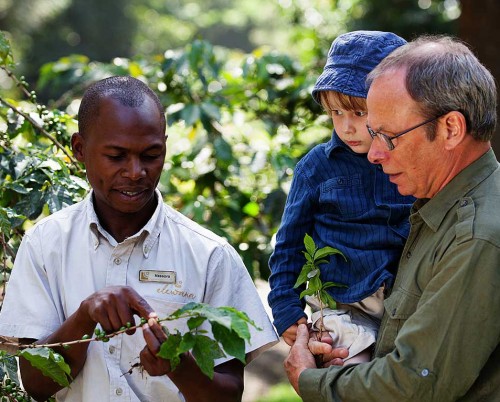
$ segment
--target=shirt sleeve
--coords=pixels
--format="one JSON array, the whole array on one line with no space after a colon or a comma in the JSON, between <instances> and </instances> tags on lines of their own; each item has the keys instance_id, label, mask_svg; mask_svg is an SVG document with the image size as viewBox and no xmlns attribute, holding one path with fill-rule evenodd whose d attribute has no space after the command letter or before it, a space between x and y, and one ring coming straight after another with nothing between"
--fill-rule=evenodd
<instances>
[{"instance_id":1,"label":"shirt sleeve","mask_svg":"<svg viewBox=\"0 0 500 402\"><path fill-rule=\"evenodd\" d=\"M378 401L383 394L383 401L419 400L424 401L455 401L467 393L491 358L500 338L500 322L498 318L500 307L500 271L498 267L500 252L498 247L484 240L472 240L455 246L426 273L430 278L420 298L401 292L391 295L386 304L386 328L392 326L398 330L393 351L368 363L353 366L304 371L299 378L300 389L304 401ZM413 298L416 305L415 312L406 317L400 308L397 317L391 317L391 311L387 312L387 306L406 303Z\"/></svg>"},{"instance_id":2,"label":"shirt sleeve","mask_svg":"<svg viewBox=\"0 0 500 402\"><path fill-rule=\"evenodd\" d=\"M36 228L30 233L25 234L17 253L13 269L6 290L6 295L0 315L0 334L13 337L40 339L55 331L62 323L61 313L56 307L43 260L42 245Z\"/></svg>"},{"instance_id":3,"label":"shirt sleeve","mask_svg":"<svg viewBox=\"0 0 500 402\"><path fill-rule=\"evenodd\" d=\"M304 237L306 233L312 236L313 224L314 194L306 177L302 174L301 163L296 169L285 207L281 225L277 233L275 249L269 261L271 273L269 280L271 289L268 298L269 304L272 309L275 327L280 335L288 328L301 318L307 316L304 312L304 302L300 300L299 296L304 287L296 289L293 288L305 261L305 257L302 252L305 248L304 243Z\"/></svg>"},{"instance_id":4,"label":"shirt sleeve","mask_svg":"<svg viewBox=\"0 0 500 402\"><path fill-rule=\"evenodd\" d=\"M215 249L210 259L205 296L203 302L215 307L229 306L246 313L250 319L254 321L258 329L250 325L250 341L246 343L247 364L262 352L277 343L278 338L261 301L254 284L248 272L236 250L228 244ZM229 358L216 360L216 365L228 360Z\"/></svg>"}]
</instances>

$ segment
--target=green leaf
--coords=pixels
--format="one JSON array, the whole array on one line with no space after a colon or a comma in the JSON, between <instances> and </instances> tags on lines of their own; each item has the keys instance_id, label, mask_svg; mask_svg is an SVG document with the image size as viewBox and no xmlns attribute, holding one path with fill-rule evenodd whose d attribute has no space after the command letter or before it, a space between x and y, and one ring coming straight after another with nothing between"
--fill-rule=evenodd
<instances>
[{"instance_id":1,"label":"green leaf","mask_svg":"<svg viewBox=\"0 0 500 402\"><path fill-rule=\"evenodd\" d=\"M318 259L323 258L327 256L335 254L340 254L347 262L346 258L343 253L339 250L338 249L327 246L316 251L316 254L314 255L315 259Z\"/></svg>"},{"instance_id":2,"label":"green leaf","mask_svg":"<svg viewBox=\"0 0 500 402\"><path fill-rule=\"evenodd\" d=\"M180 364L181 360L181 355L189 351L193 348L196 343L196 337L199 336L189 332L183 335L178 332L174 334L169 334L166 341L161 344L160 351L155 355L169 361L171 369L174 370Z\"/></svg>"},{"instance_id":3,"label":"green leaf","mask_svg":"<svg viewBox=\"0 0 500 402\"><path fill-rule=\"evenodd\" d=\"M302 291L299 297L302 298L305 296L311 296L315 294L316 292L316 290L308 288L307 290Z\"/></svg>"},{"instance_id":4,"label":"green leaf","mask_svg":"<svg viewBox=\"0 0 500 402\"><path fill-rule=\"evenodd\" d=\"M206 317L212 325L215 322L225 327L234 331L242 338L248 340L250 339L250 333L247 325L251 325L260 330L252 320L248 317L246 313L239 311L235 308L226 306L220 307L213 307L203 303L196 303L192 302L187 304L170 315L171 318L178 318L188 316L195 316L200 315Z\"/></svg>"},{"instance_id":5,"label":"green leaf","mask_svg":"<svg viewBox=\"0 0 500 402\"><path fill-rule=\"evenodd\" d=\"M200 335L195 335L195 343L192 350L192 354L196 361L202 372L211 379L213 379L214 373L214 360L225 356L223 352L220 348L218 343L214 340L206 336Z\"/></svg>"},{"instance_id":6,"label":"green leaf","mask_svg":"<svg viewBox=\"0 0 500 402\"><path fill-rule=\"evenodd\" d=\"M88 182L77 176L71 175L69 177L73 183L77 185L78 187L87 191L88 189L89 191L89 186Z\"/></svg>"},{"instance_id":7,"label":"green leaf","mask_svg":"<svg viewBox=\"0 0 500 402\"><path fill-rule=\"evenodd\" d=\"M322 287L322 289L326 289L332 287L341 287L348 288L348 286L344 284L333 282L325 282Z\"/></svg>"},{"instance_id":8,"label":"green leaf","mask_svg":"<svg viewBox=\"0 0 500 402\"><path fill-rule=\"evenodd\" d=\"M62 169L62 167L59 162L54 159L48 159L44 161L37 167L42 168L49 168L51 172L52 171L57 171Z\"/></svg>"},{"instance_id":9,"label":"green leaf","mask_svg":"<svg viewBox=\"0 0 500 402\"><path fill-rule=\"evenodd\" d=\"M180 346L183 338L180 333L175 333L168 335L167 340L162 343L160 350L157 354L157 356L170 361L172 371L178 366L180 362L180 358L181 350Z\"/></svg>"},{"instance_id":10,"label":"green leaf","mask_svg":"<svg viewBox=\"0 0 500 402\"><path fill-rule=\"evenodd\" d=\"M235 332L227 328L216 323L212 323L212 332L215 340L221 344L226 354L232 356L236 358L245 364L246 363L245 356L245 341Z\"/></svg>"},{"instance_id":11,"label":"green leaf","mask_svg":"<svg viewBox=\"0 0 500 402\"><path fill-rule=\"evenodd\" d=\"M336 303L334 299L332 298L330 294L323 290L319 292L319 297L321 302L326 305L330 308L332 309L336 309Z\"/></svg>"},{"instance_id":12,"label":"green leaf","mask_svg":"<svg viewBox=\"0 0 500 402\"><path fill-rule=\"evenodd\" d=\"M310 271L314 268L314 266L309 264L305 264L307 265L304 265L298 277L294 286L294 289L300 286L308 281L308 275Z\"/></svg>"},{"instance_id":13,"label":"green leaf","mask_svg":"<svg viewBox=\"0 0 500 402\"><path fill-rule=\"evenodd\" d=\"M192 317L188 319L187 324L189 329L192 330L200 326L202 323L206 321L206 318L202 316L198 316L196 317Z\"/></svg>"},{"instance_id":14,"label":"green leaf","mask_svg":"<svg viewBox=\"0 0 500 402\"><path fill-rule=\"evenodd\" d=\"M40 370L42 374L49 377L63 387L68 387L71 379L71 370L68 364L66 364L62 356L51 349L46 347L41 348L33 348L25 349L19 352L19 356L21 356L30 362L32 366Z\"/></svg>"},{"instance_id":15,"label":"green leaf","mask_svg":"<svg viewBox=\"0 0 500 402\"><path fill-rule=\"evenodd\" d=\"M194 346L196 342L196 337L197 335L190 332L188 332L182 336L181 342L180 342L178 350L179 350L179 354L187 352L191 350Z\"/></svg>"},{"instance_id":16,"label":"green leaf","mask_svg":"<svg viewBox=\"0 0 500 402\"><path fill-rule=\"evenodd\" d=\"M229 162L233 160L233 152L231 147L228 142L223 139L223 138L219 136L214 140L214 144L215 154L218 160Z\"/></svg>"},{"instance_id":17,"label":"green leaf","mask_svg":"<svg viewBox=\"0 0 500 402\"><path fill-rule=\"evenodd\" d=\"M235 332L241 338L245 340L250 341L250 332L248 326L251 325L258 330L262 330L261 328L257 327L254 321L250 319L246 313L238 310L232 307L225 306L216 308L228 315L231 319L231 330Z\"/></svg>"},{"instance_id":18,"label":"green leaf","mask_svg":"<svg viewBox=\"0 0 500 402\"><path fill-rule=\"evenodd\" d=\"M304 242L307 252L312 256L314 256L316 248L314 241L310 235L306 234L304 238Z\"/></svg>"},{"instance_id":19,"label":"green leaf","mask_svg":"<svg viewBox=\"0 0 500 402\"><path fill-rule=\"evenodd\" d=\"M321 280L319 276L315 276L309 279L308 288L315 290L313 291L318 291L322 288L322 284Z\"/></svg>"},{"instance_id":20,"label":"green leaf","mask_svg":"<svg viewBox=\"0 0 500 402\"><path fill-rule=\"evenodd\" d=\"M15 356L8 355L7 352L0 350L0 382L6 376L17 383L19 382L17 372L17 362Z\"/></svg>"},{"instance_id":21,"label":"green leaf","mask_svg":"<svg viewBox=\"0 0 500 402\"><path fill-rule=\"evenodd\" d=\"M181 112L181 118L185 121L185 125L187 126L191 126L195 124L200 118L200 110L198 105L189 104L185 106Z\"/></svg>"},{"instance_id":22,"label":"green leaf","mask_svg":"<svg viewBox=\"0 0 500 402\"><path fill-rule=\"evenodd\" d=\"M221 120L221 114L219 109L217 105L213 103L209 102L202 102L200 106L201 106L202 112L203 112L210 118L214 120L219 121Z\"/></svg>"},{"instance_id":23,"label":"green leaf","mask_svg":"<svg viewBox=\"0 0 500 402\"><path fill-rule=\"evenodd\" d=\"M10 189L19 194L24 194L22 195L28 194L30 190L21 184L19 182L15 181L16 182L4 183L4 188L6 189Z\"/></svg>"},{"instance_id":24,"label":"green leaf","mask_svg":"<svg viewBox=\"0 0 500 402\"><path fill-rule=\"evenodd\" d=\"M6 37L5 36L4 32L0 31L0 65L6 66L12 64L13 60L12 57L10 44Z\"/></svg>"},{"instance_id":25,"label":"green leaf","mask_svg":"<svg viewBox=\"0 0 500 402\"><path fill-rule=\"evenodd\" d=\"M308 262L313 263L314 261L313 257L306 251L303 251L303 253L305 257Z\"/></svg>"},{"instance_id":26,"label":"green leaf","mask_svg":"<svg viewBox=\"0 0 500 402\"><path fill-rule=\"evenodd\" d=\"M7 212L4 208L0 208L0 232L4 234L8 234L10 232L11 228L11 224L8 218L8 216Z\"/></svg>"}]
</instances>

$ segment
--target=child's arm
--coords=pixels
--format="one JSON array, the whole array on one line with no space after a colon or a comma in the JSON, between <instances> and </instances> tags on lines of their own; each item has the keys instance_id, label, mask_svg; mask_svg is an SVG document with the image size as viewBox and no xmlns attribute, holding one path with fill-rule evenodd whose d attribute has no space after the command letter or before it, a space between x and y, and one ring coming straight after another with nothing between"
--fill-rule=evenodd
<instances>
[{"instance_id":1,"label":"child's arm","mask_svg":"<svg viewBox=\"0 0 500 402\"><path fill-rule=\"evenodd\" d=\"M303 288L294 289L295 283L306 260L303 255L305 234L314 235L314 212L317 208L317 192L311 187L308 177L308 161L311 157L309 153L299 163L296 168L279 230L276 236L276 242L275 249L269 261L271 272L269 283L271 288L268 299L273 314L274 324L280 336L289 328L294 325L301 319L306 317L304 310L304 303L299 296Z\"/></svg>"},{"instance_id":2,"label":"child's arm","mask_svg":"<svg viewBox=\"0 0 500 402\"><path fill-rule=\"evenodd\" d=\"M295 342L297 333L298 325L303 324L307 324L307 320L303 317L294 324L289 327L288 329L283 332L282 336L284 340L289 346L293 346Z\"/></svg>"}]
</instances>

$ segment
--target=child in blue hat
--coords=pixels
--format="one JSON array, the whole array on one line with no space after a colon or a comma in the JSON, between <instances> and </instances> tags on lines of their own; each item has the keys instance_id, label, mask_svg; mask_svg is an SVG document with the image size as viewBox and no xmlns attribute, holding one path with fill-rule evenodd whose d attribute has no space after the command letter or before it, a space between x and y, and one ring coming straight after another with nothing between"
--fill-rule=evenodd
<instances>
[{"instance_id":1,"label":"child in blue hat","mask_svg":"<svg viewBox=\"0 0 500 402\"><path fill-rule=\"evenodd\" d=\"M302 289L293 288L305 260L303 256L305 234L311 235L318 247L330 246L339 249L348 261L337 255L332 256L329 263L321 266L321 278L323 282L333 282L346 285L346 287L332 287L327 290L337 303L337 310L327 309L323 311L323 324L332 336L335 346L349 348L348 364L370 360L371 347L375 342L383 311L384 294L392 285L401 252L409 232L409 214L414 198L400 195L379 166L373 165L366 158L372 140L366 128L366 75L386 56L407 41L392 33L375 31L355 31L338 36L332 43L324 70L317 80L311 95L332 118L334 128L331 140L315 147L297 163L280 227L277 233L275 249L269 261L271 272L269 301L277 331L290 346L294 343L298 324L306 323L305 302L298 297ZM311 307L313 327L319 326L319 302L309 297L307 301Z\"/></svg>"}]
</instances>

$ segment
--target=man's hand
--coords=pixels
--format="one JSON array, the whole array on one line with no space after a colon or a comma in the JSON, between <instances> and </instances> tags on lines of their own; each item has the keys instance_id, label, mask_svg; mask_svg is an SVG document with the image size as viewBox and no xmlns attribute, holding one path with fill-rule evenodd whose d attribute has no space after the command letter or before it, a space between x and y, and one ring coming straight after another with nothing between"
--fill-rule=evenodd
<instances>
[{"instance_id":1,"label":"man's hand","mask_svg":"<svg viewBox=\"0 0 500 402\"><path fill-rule=\"evenodd\" d=\"M163 342L167 340L167 336L164 332L155 313L149 316L148 322L142 326L143 333L146 345L140 354L140 362L143 368L152 376L158 376L167 375L178 388L184 397L186 402L232 402L241 401L244 385L243 375L244 365L238 359L233 359L214 367L214 376L212 380L202 372L191 353L188 352L182 355L180 364L172 371L170 361L156 356Z\"/></svg>"},{"instance_id":2,"label":"man's hand","mask_svg":"<svg viewBox=\"0 0 500 402\"><path fill-rule=\"evenodd\" d=\"M102 329L107 333L115 332L129 323L134 323L134 313L140 317L148 318L153 311L145 299L142 298L133 288L125 286L114 286L105 288L93 294L83 301L80 308L90 320L101 325ZM136 330L129 330L127 334L132 334Z\"/></svg>"},{"instance_id":3,"label":"man's hand","mask_svg":"<svg viewBox=\"0 0 500 402\"><path fill-rule=\"evenodd\" d=\"M343 358L348 357L348 350L344 348L332 348L332 338L326 335L321 340L316 340L315 334L310 334L306 325L302 324L298 326L296 340L293 346L291 347L290 352L284 363L285 369L289 380L296 392L300 395L299 388L299 379L300 375L305 369L312 368L317 368L314 355L323 355L323 367L328 367L332 365L343 365Z\"/></svg>"},{"instance_id":4,"label":"man's hand","mask_svg":"<svg viewBox=\"0 0 500 402\"><path fill-rule=\"evenodd\" d=\"M297 329L296 339L295 342L291 348L288 356L283 363L289 380L296 392L300 395L299 388L299 377L302 372L303 371L308 368L316 368L315 359L308 347L309 337L309 330L305 324L300 324ZM331 349L331 345L327 345Z\"/></svg>"},{"instance_id":5,"label":"man's hand","mask_svg":"<svg viewBox=\"0 0 500 402\"><path fill-rule=\"evenodd\" d=\"M136 291L129 287L116 286L105 288L92 294L83 301L80 306L54 333L43 339L38 340L37 343L55 343L71 341L82 338L82 336L92 334L98 322L106 333L116 332L122 327L126 327L127 322L134 323L134 315L147 318L153 311L147 302ZM60 390L62 386L45 376L25 359L20 359L20 369L25 389L35 400L45 400ZM70 349L58 348L54 349L62 355L71 369L71 375L74 379L81 371L86 361L89 342L73 345ZM126 333L132 333L136 330L131 330ZM30 342L35 341L31 338Z\"/></svg>"},{"instance_id":6,"label":"man's hand","mask_svg":"<svg viewBox=\"0 0 500 402\"><path fill-rule=\"evenodd\" d=\"M156 356L160 350L161 344L166 341L167 337L157 319L158 319L157 314L153 313L149 315L148 324L142 325L143 333L146 344L140 354L140 361L143 368L152 376L159 376L167 374L171 372L170 361Z\"/></svg>"},{"instance_id":7,"label":"man's hand","mask_svg":"<svg viewBox=\"0 0 500 402\"><path fill-rule=\"evenodd\" d=\"M312 332L309 341L308 345L309 349L313 355L320 357L321 367L326 368L332 366L332 365L341 366L344 364L344 358L348 357L349 353L348 349L342 348L332 348L333 340L328 332L323 333L321 340L316 339L317 332ZM319 365L320 363L316 360Z\"/></svg>"}]
</instances>

